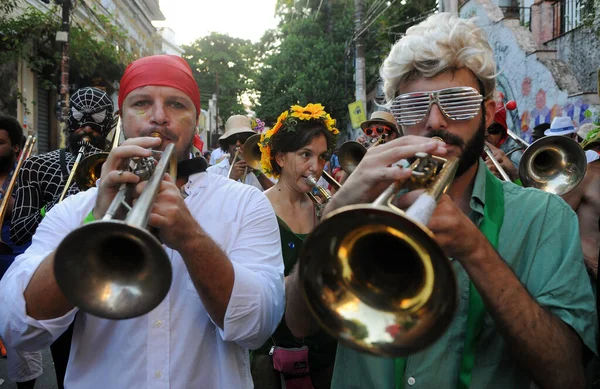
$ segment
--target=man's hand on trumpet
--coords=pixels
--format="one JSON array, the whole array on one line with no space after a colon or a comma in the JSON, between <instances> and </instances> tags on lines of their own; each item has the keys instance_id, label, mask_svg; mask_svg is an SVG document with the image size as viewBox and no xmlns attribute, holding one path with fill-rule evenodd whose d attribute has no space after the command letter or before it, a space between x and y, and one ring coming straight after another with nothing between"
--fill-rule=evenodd
<instances>
[{"instance_id":1,"label":"man's hand on trumpet","mask_svg":"<svg viewBox=\"0 0 600 389\"><path fill-rule=\"evenodd\" d=\"M95 219L98 220L103 217L122 184L136 184L140 182L140 177L128 170L128 165L131 159L137 157L143 158L152 156L153 151L151 149L157 147L161 144L162 140L156 137L139 137L129 139L125 141L119 146L113 149L104 163L102 167L100 182L98 186L98 193L93 213Z\"/></svg>"},{"instance_id":2,"label":"man's hand on trumpet","mask_svg":"<svg viewBox=\"0 0 600 389\"><path fill-rule=\"evenodd\" d=\"M447 150L443 142L429 138L416 136L405 136L369 149L357 167L334 197L326 209L326 213L342 206L359 203L366 203L371 202L389 186L393 181L402 181L411 176L412 171L397 165L400 160L411 158L418 152L424 152L440 156L444 156Z\"/></svg>"},{"instance_id":3,"label":"man's hand on trumpet","mask_svg":"<svg viewBox=\"0 0 600 389\"><path fill-rule=\"evenodd\" d=\"M518 171L512 162L501 149L498 148L486 141L486 144L490 149L494 157L509 176L513 182L514 181L519 178ZM497 177L502 180L503 179L493 163L489 158L485 158L485 162L490 171Z\"/></svg>"}]
</instances>

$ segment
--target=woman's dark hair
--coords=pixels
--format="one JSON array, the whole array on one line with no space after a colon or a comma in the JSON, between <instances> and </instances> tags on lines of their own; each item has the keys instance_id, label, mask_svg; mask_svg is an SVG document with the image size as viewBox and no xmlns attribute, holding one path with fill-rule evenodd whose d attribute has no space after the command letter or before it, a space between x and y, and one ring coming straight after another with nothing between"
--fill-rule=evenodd
<instances>
[{"instance_id":1,"label":"woman's dark hair","mask_svg":"<svg viewBox=\"0 0 600 389\"><path fill-rule=\"evenodd\" d=\"M274 173L281 174L281 168L277 163L275 159L278 152L284 153L297 151L311 142L316 137L322 134L325 136L328 147L329 154L334 146L334 135L328 131L324 123L312 121L299 121L296 125L294 131L287 131L282 127L276 134L272 136L270 143L271 147L271 164Z\"/></svg>"},{"instance_id":2,"label":"woman's dark hair","mask_svg":"<svg viewBox=\"0 0 600 389\"><path fill-rule=\"evenodd\" d=\"M8 132L12 147L16 146L14 145L21 147L22 142L24 138L23 131L21 125L17 119L11 116L5 115L0 115L0 129L4 130Z\"/></svg>"}]
</instances>

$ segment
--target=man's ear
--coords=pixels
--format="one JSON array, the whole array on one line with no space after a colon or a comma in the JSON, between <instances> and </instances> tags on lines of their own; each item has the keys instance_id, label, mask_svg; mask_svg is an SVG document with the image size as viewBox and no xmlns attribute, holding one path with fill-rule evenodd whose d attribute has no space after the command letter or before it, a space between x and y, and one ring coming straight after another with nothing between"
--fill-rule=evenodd
<instances>
[{"instance_id":1,"label":"man's ear","mask_svg":"<svg viewBox=\"0 0 600 389\"><path fill-rule=\"evenodd\" d=\"M495 114L496 112L496 103L493 99L489 99L484 101L485 115L485 124L486 124L485 128L487 128L493 123Z\"/></svg>"}]
</instances>

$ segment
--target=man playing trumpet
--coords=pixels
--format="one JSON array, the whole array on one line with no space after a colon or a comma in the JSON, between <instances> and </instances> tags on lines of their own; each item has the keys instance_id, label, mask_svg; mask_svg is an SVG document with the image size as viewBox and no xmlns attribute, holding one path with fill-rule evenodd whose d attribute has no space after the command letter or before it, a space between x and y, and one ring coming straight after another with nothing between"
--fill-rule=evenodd
<instances>
[{"instance_id":1,"label":"man playing trumpet","mask_svg":"<svg viewBox=\"0 0 600 389\"><path fill-rule=\"evenodd\" d=\"M371 202L394 181L405 181L413 173L395 163L421 152L459 159L458 171L446 194L442 196L428 224L437 243L451 260L458 286L458 308L446 332L428 348L396 360L363 354L343 346L338 347L332 388L371 388L386 389L418 386L424 388L529 388L533 381L542 388L580 388L584 386L584 355L596 349L596 323L594 298L582 259L576 216L560 198L537 190L525 189L508 182L502 183L491 174L481 159L485 138L485 130L492 122L495 110L494 95L496 69L492 50L482 29L472 21L459 19L456 15L444 13L434 15L407 30L406 35L393 46L381 69L386 97L406 136L369 150L357 168L329 203L326 213L350 204ZM297 272L287 281L286 321L295 337L303 337L314 331L316 324L302 298L300 279ZM404 207L417 197L412 193L402 198L399 205ZM389 253L402 262L402 253ZM444 143L433 141L431 137L440 137Z\"/></svg>"},{"instance_id":2,"label":"man playing trumpet","mask_svg":"<svg viewBox=\"0 0 600 389\"><path fill-rule=\"evenodd\" d=\"M257 134L252 128L250 119L242 115L233 115L226 120L225 129L225 133L218 139L222 149L228 156L218 163L208 168L207 171L212 174L217 174L245 184L254 186L262 191L270 188L274 185L261 171L250 167L243 157L244 145L251 136ZM261 157L257 155L258 160Z\"/></svg>"},{"instance_id":3,"label":"man playing trumpet","mask_svg":"<svg viewBox=\"0 0 600 389\"><path fill-rule=\"evenodd\" d=\"M8 314L0 317L0 333L8 344L21 349L40 349L52 342L75 320L72 350L64 386L68 388L132 388L158 386L175 388L196 387L219 388L237 388L252 387L247 348L259 348L274 331L283 314L283 265L276 217L267 199L253 187L201 171L177 179L165 174L148 214L148 225L156 229L172 265L173 279L168 295L151 312L128 320L114 321L92 316L72 305L58 286L54 272L55 249L64 237L83 223L102 219L123 183L133 189L134 200L142 194L146 183L126 168L132 158L146 158L173 144L179 162L189 159L200 108L199 90L188 63L179 56L160 55L142 58L129 65L120 81L119 106L126 141L112 150L103 167L98 187L71 197L53 208L39 226L30 249L14 263L0 284L0 305L7 307ZM86 248L85 242L81 242L82 253Z\"/></svg>"}]
</instances>

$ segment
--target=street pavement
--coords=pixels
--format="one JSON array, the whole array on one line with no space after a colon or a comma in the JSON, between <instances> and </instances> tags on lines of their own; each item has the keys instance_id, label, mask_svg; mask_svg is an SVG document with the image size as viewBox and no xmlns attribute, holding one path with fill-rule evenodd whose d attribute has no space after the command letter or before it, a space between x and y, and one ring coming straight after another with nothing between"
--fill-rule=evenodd
<instances>
[{"instance_id":1,"label":"street pavement","mask_svg":"<svg viewBox=\"0 0 600 389\"><path fill-rule=\"evenodd\" d=\"M56 379L50 349L48 348L42 352L43 357L43 374L36 380L35 389L57 389ZM4 358L0 358L0 389L18 389L15 383L9 381L7 375L7 360Z\"/></svg>"}]
</instances>

